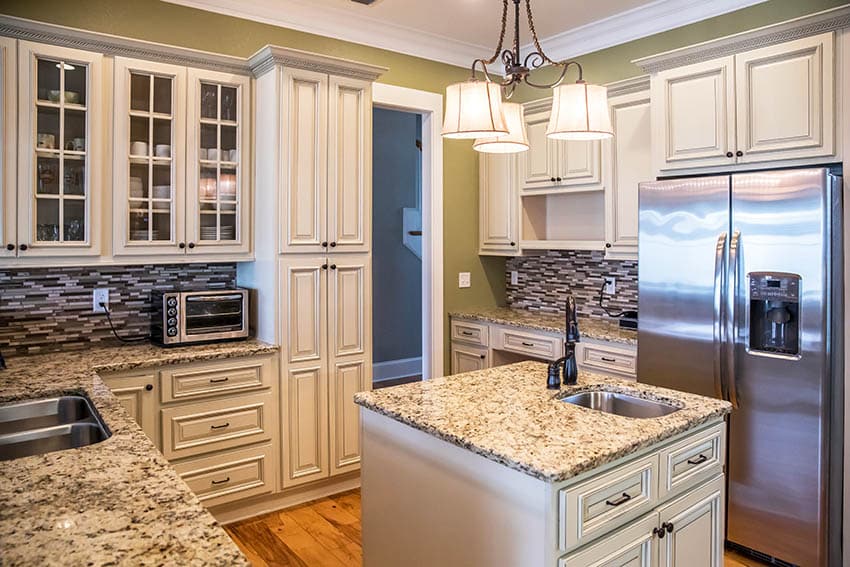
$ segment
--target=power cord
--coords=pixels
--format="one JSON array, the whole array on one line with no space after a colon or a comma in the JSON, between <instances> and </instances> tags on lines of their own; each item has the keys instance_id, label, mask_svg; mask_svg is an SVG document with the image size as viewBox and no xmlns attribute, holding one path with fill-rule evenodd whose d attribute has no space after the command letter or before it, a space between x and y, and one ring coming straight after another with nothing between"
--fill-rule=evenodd
<instances>
[{"instance_id":1,"label":"power cord","mask_svg":"<svg viewBox=\"0 0 850 567\"><path fill-rule=\"evenodd\" d=\"M130 343L146 341L152 337L149 335L144 336L124 337L120 336L115 328L111 318L110 312L105 303L100 301L99 306L103 309L112 332L115 337L120 341L126 343Z\"/></svg>"},{"instance_id":2,"label":"power cord","mask_svg":"<svg viewBox=\"0 0 850 567\"><path fill-rule=\"evenodd\" d=\"M612 313L609 309L604 306L603 301L603 297L606 284L605 278L603 278L603 283L600 289L599 294L598 302L599 306L609 317L616 318L620 318L626 315L630 310L623 310L617 313Z\"/></svg>"}]
</instances>

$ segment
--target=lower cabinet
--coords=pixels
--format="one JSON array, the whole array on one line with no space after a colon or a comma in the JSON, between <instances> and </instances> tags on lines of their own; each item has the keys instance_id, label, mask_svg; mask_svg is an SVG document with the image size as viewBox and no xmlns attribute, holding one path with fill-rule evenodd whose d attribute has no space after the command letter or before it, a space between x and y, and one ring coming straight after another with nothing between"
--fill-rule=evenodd
<instances>
[{"instance_id":1,"label":"lower cabinet","mask_svg":"<svg viewBox=\"0 0 850 567\"><path fill-rule=\"evenodd\" d=\"M157 387L158 377L156 372L147 372L143 373L115 376L108 379L107 384L125 409L157 447L161 449L161 441L159 437L159 422L158 418Z\"/></svg>"},{"instance_id":2,"label":"lower cabinet","mask_svg":"<svg viewBox=\"0 0 850 567\"><path fill-rule=\"evenodd\" d=\"M452 374L456 374L474 371L491 367L488 358L488 349L485 347L478 347L466 345L459 343L452 343L451 350L451 368Z\"/></svg>"}]
</instances>

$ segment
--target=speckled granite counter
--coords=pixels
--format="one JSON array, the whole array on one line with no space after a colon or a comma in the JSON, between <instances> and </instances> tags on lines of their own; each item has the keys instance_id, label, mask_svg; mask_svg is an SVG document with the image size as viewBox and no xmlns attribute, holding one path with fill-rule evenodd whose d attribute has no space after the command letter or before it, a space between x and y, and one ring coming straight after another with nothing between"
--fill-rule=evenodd
<instances>
[{"instance_id":1,"label":"speckled granite counter","mask_svg":"<svg viewBox=\"0 0 850 567\"><path fill-rule=\"evenodd\" d=\"M659 442L713 419L718 419L731 411L731 404L720 400L582 372L577 386L563 386L559 392L546 389L546 364L537 362L521 363L356 394L355 401L362 406L507 466L545 481L555 482L565 480ZM561 402L558 398L573 393L594 388L622 392L675 405L681 410L660 418L634 419L596 411Z\"/></svg>"},{"instance_id":2,"label":"speckled granite counter","mask_svg":"<svg viewBox=\"0 0 850 567\"><path fill-rule=\"evenodd\" d=\"M497 308L477 308L449 313L451 317L478 321L564 334L566 329L564 315L556 315L521 309L499 307ZM633 345L637 344L637 330L620 328L618 323L611 319L581 317L578 321L580 332L583 337Z\"/></svg>"},{"instance_id":3,"label":"speckled granite counter","mask_svg":"<svg viewBox=\"0 0 850 567\"><path fill-rule=\"evenodd\" d=\"M86 447L0 462L0 565L163 565L248 565L243 555L95 373L123 371L138 368L277 352L277 347L253 340L165 349L147 344L92 349L10 358L7 371L0 371L0 402L82 392L89 396L112 434L108 440Z\"/></svg>"}]
</instances>

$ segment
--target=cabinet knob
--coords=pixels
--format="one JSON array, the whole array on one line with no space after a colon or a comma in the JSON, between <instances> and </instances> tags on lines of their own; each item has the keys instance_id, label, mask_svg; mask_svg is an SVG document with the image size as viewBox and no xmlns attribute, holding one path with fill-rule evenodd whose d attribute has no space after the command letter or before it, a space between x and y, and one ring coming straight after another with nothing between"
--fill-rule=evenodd
<instances>
[{"instance_id":1,"label":"cabinet knob","mask_svg":"<svg viewBox=\"0 0 850 567\"><path fill-rule=\"evenodd\" d=\"M145 390L147 391L151 391L153 390L153 386L152 384L148 384L145 386Z\"/></svg>"},{"instance_id":2,"label":"cabinet knob","mask_svg":"<svg viewBox=\"0 0 850 567\"><path fill-rule=\"evenodd\" d=\"M337 246L337 243L335 241L331 241L333 242L330 242L330 247L332 247L332 248Z\"/></svg>"},{"instance_id":3,"label":"cabinet knob","mask_svg":"<svg viewBox=\"0 0 850 567\"><path fill-rule=\"evenodd\" d=\"M551 177L550 180L551 182L555 182L556 180L556 178L555 177Z\"/></svg>"},{"instance_id":4,"label":"cabinet knob","mask_svg":"<svg viewBox=\"0 0 850 567\"><path fill-rule=\"evenodd\" d=\"M322 247L326 248L328 247L328 243L327 241L323 241L321 244Z\"/></svg>"},{"instance_id":5,"label":"cabinet knob","mask_svg":"<svg viewBox=\"0 0 850 567\"><path fill-rule=\"evenodd\" d=\"M185 244L184 242L181 242L177 244L180 249L184 249L185 248Z\"/></svg>"},{"instance_id":6,"label":"cabinet knob","mask_svg":"<svg viewBox=\"0 0 850 567\"><path fill-rule=\"evenodd\" d=\"M738 157L742 157L744 155L743 151L739 150L736 152L736 156Z\"/></svg>"},{"instance_id":7,"label":"cabinet knob","mask_svg":"<svg viewBox=\"0 0 850 567\"><path fill-rule=\"evenodd\" d=\"M725 153L727 158L732 158L734 156L733 152L729 151Z\"/></svg>"},{"instance_id":8,"label":"cabinet knob","mask_svg":"<svg viewBox=\"0 0 850 567\"><path fill-rule=\"evenodd\" d=\"M562 178L561 177L557 177L556 180L557 182L561 182L562 180Z\"/></svg>"},{"instance_id":9,"label":"cabinet knob","mask_svg":"<svg viewBox=\"0 0 850 567\"><path fill-rule=\"evenodd\" d=\"M666 523L662 523L662 529L666 529L667 533L672 533L674 529L674 524L672 523L668 523L664 522Z\"/></svg>"},{"instance_id":10,"label":"cabinet knob","mask_svg":"<svg viewBox=\"0 0 850 567\"><path fill-rule=\"evenodd\" d=\"M24 244L21 244L19 247L20 250L22 251L26 251L28 249L28 245Z\"/></svg>"},{"instance_id":11,"label":"cabinet knob","mask_svg":"<svg viewBox=\"0 0 850 567\"><path fill-rule=\"evenodd\" d=\"M328 264L324 264L320 267L324 270L327 270L328 268Z\"/></svg>"},{"instance_id":12,"label":"cabinet knob","mask_svg":"<svg viewBox=\"0 0 850 567\"><path fill-rule=\"evenodd\" d=\"M486 358L486 355L485 354L481 354L480 356L480 360L481 358L482 360Z\"/></svg>"},{"instance_id":13,"label":"cabinet knob","mask_svg":"<svg viewBox=\"0 0 850 567\"><path fill-rule=\"evenodd\" d=\"M653 529L652 533L660 539L663 539L665 535L665 530L662 528L655 527L657 528L653 528Z\"/></svg>"},{"instance_id":14,"label":"cabinet knob","mask_svg":"<svg viewBox=\"0 0 850 567\"><path fill-rule=\"evenodd\" d=\"M516 246L516 242L512 241L510 243L511 248L512 247Z\"/></svg>"},{"instance_id":15,"label":"cabinet knob","mask_svg":"<svg viewBox=\"0 0 850 567\"><path fill-rule=\"evenodd\" d=\"M606 241L605 246L606 248L610 248L612 247L611 243L607 243Z\"/></svg>"},{"instance_id":16,"label":"cabinet knob","mask_svg":"<svg viewBox=\"0 0 850 567\"><path fill-rule=\"evenodd\" d=\"M336 264L331 264L330 267L331 270L336 270L337 268Z\"/></svg>"},{"instance_id":17,"label":"cabinet knob","mask_svg":"<svg viewBox=\"0 0 850 567\"><path fill-rule=\"evenodd\" d=\"M12 251L14 250L16 246L14 244L10 243L8 244L7 244L6 248L8 251Z\"/></svg>"},{"instance_id":18,"label":"cabinet knob","mask_svg":"<svg viewBox=\"0 0 850 567\"><path fill-rule=\"evenodd\" d=\"M190 242L188 245L189 248L192 249L196 246L194 242Z\"/></svg>"}]
</instances>

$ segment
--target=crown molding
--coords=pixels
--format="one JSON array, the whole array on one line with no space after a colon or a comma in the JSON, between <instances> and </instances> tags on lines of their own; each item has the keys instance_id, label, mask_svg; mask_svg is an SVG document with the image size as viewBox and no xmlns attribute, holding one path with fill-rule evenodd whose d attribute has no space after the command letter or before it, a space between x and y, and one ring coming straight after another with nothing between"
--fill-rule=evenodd
<instances>
[{"instance_id":1,"label":"crown molding","mask_svg":"<svg viewBox=\"0 0 850 567\"><path fill-rule=\"evenodd\" d=\"M373 81L388 70L388 68L340 58L322 55L295 49L269 45L261 49L251 56L248 61L251 69L256 77L263 75L277 65L366 80Z\"/></svg>"},{"instance_id":2,"label":"crown molding","mask_svg":"<svg viewBox=\"0 0 850 567\"><path fill-rule=\"evenodd\" d=\"M608 97L631 94L650 90L650 75L639 76L613 82L606 84Z\"/></svg>"},{"instance_id":3,"label":"crown molding","mask_svg":"<svg viewBox=\"0 0 850 567\"><path fill-rule=\"evenodd\" d=\"M850 3L845 5L802 17L678 49L631 61L646 72L653 73L664 70L727 56L746 51L822 33L833 31L850 26Z\"/></svg>"},{"instance_id":4,"label":"crown molding","mask_svg":"<svg viewBox=\"0 0 850 567\"><path fill-rule=\"evenodd\" d=\"M42 43L102 53L106 55L152 60L183 66L208 69L242 75L251 75L251 69L246 59L152 42L127 38L96 32L72 28L4 15L0 15L0 35L22 40Z\"/></svg>"}]
</instances>

